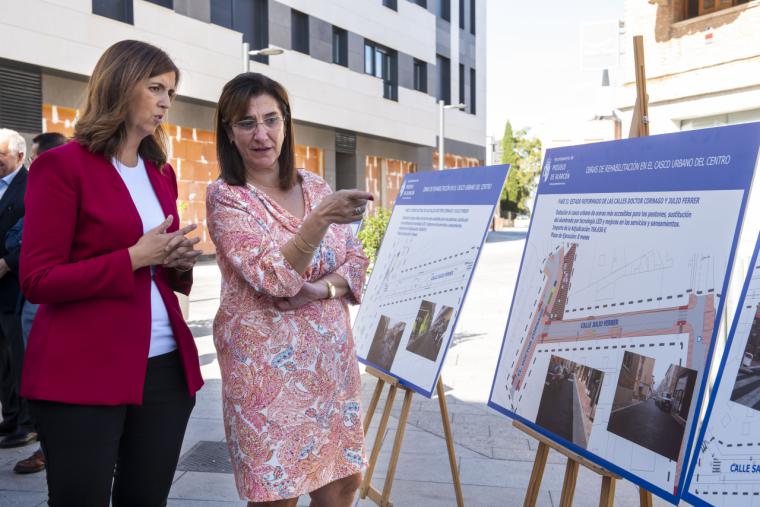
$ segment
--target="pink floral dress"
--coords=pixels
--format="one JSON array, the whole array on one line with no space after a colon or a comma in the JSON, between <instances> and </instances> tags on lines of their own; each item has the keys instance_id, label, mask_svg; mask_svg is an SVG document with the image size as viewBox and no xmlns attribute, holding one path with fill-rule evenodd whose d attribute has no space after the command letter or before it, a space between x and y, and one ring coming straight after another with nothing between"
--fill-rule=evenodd
<instances>
[{"instance_id":1,"label":"pink floral dress","mask_svg":"<svg viewBox=\"0 0 760 507\"><path fill-rule=\"evenodd\" d=\"M364 441L360 407L360 378L348 313L348 300L359 304L368 260L348 226L331 225L303 277L294 271L280 251L280 247L291 239L302 223L263 192L251 186L231 186L218 179L209 185L207 192L207 220L222 275L221 304L213 324L213 335L222 377L225 430L239 496L244 500L258 502L292 498L310 492L338 479L360 472L364 462ZM350 290L346 297L312 302L293 311L280 312L273 305L273 297L288 297L297 294L305 281L315 281L334 271L348 282ZM310 172L300 171L307 215L331 190L323 180Z\"/></svg>"}]
</instances>

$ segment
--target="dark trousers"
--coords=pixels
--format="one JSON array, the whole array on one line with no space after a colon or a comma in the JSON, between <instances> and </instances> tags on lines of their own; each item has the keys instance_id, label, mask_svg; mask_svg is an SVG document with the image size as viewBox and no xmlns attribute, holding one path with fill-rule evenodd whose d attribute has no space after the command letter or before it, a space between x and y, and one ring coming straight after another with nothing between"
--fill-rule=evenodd
<instances>
[{"instance_id":1,"label":"dark trousers","mask_svg":"<svg viewBox=\"0 0 760 507\"><path fill-rule=\"evenodd\" d=\"M19 397L19 393L24 354L24 346L21 328L20 316L16 313L8 313L0 312L0 402L2 406L3 421L14 421L20 429L31 431L32 426L26 401Z\"/></svg>"},{"instance_id":2,"label":"dark trousers","mask_svg":"<svg viewBox=\"0 0 760 507\"><path fill-rule=\"evenodd\" d=\"M68 404L44 401L31 401L32 412L40 431L42 447L47 459L48 505L55 507L108 507L110 498L114 507L152 507L165 505L172 482L189 416L195 403L195 396L189 396L178 351L149 359L142 405L97 406Z\"/></svg>"}]
</instances>

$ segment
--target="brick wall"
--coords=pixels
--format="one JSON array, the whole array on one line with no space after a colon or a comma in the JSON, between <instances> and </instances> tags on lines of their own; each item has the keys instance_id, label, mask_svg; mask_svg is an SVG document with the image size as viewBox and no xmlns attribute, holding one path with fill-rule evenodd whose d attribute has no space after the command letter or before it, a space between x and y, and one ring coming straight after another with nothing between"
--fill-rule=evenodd
<instances>
[{"instance_id":1,"label":"brick wall","mask_svg":"<svg viewBox=\"0 0 760 507\"><path fill-rule=\"evenodd\" d=\"M696 96L756 85L760 82L757 71L760 63L760 2L754 1L701 16L685 19L684 0L627 0L625 6L626 37L624 41L627 59L624 64L624 79L627 93L623 106L632 105L634 82L631 37L635 35L644 35L646 69L650 102L678 99L685 96Z\"/></svg>"},{"instance_id":2,"label":"brick wall","mask_svg":"<svg viewBox=\"0 0 760 507\"><path fill-rule=\"evenodd\" d=\"M176 172L178 183L178 199L177 203L181 224L197 223L199 227L196 234L202 239L198 246L205 254L215 254L215 248L208 234L206 219L205 199L207 185L219 176L219 167L216 156L215 134L211 131L170 124L165 124L164 128L169 140L169 162ZM73 136L75 123L80 114L78 110L49 104L43 104L43 132L59 132L69 137ZM296 145L296 166L301 167L320 175L324 176L324 158L322 149L303 145Z\"/></svg>"}]
</instances>

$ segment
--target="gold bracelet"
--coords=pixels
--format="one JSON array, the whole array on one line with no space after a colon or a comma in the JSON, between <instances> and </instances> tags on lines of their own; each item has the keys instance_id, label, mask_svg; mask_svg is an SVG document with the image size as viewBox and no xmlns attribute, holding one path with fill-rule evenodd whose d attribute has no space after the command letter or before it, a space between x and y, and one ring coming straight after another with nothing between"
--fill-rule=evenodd
<instances>
[{"instance_id":1,"label":"gold bracelet","mask_svg":"<svg viewBox=\"0 0 760 507\"><path fill-rule=\"evenodd\" d=\"M328 292L328 298L326 299L334 299L336 296L336 287L330 281L326 280L324 280L326 284Z\"/></svg>"},{"instance_id":2,"label":"gold bracelet","mask_svg":"<svg viewBox=\"0 0 760 507\"><path fill-rule=\"evenodd\" d=\"M309 249L309 251L313 253L315 251L316 247L313 246L304 240L303 239L302 237L297 234L294 236L294 240L296 239L300 239L303 244Z\"/></svg>"},{"instance_id":3,"label":"gold bracelet","mask_svg":"<svg viewBox=\"0 0 760 507\"><path fill-rule=\"evenodd\" d=\"M317 249L319 245L313 245L305 240L302 236L301 237L300 231L297 231L295 235L300 239L302 240L305 245L313 250L315 250Z\"/></svg>"},{"instance_id":4,"label":"gold bracelet","mask_svg":"<svg viewBox=\"0 0 760 507\"><path fill-rule=\"evenodd\" d=\"M313 251L306 250L299 246L295 240L295 237L292 242L293 246L299 251L304 254L309 255L313 255L315 251L311 250Z\"/></svg>"}]
</instances>

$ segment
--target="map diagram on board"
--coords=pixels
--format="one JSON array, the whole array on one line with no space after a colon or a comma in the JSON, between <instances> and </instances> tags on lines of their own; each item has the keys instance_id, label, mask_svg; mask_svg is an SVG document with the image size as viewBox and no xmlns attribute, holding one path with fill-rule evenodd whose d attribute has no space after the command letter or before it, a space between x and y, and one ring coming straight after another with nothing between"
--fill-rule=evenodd
<instances>
[{"instance_id":1,"label":"map diagram on board","mask_svg":"<svg viewBox=\"0 0 760 507\"><path fill-rule=\"evenodd\" d=\"M685 499L698 505L735 506L756 506L760 505L760 420L760 266L757 262L757 247L750 267L743 297L740 302L718 375L719 383L715 388L700 437L697 441L697 451L690 469Z\"/></svg>"},{"instance_id":2,"label":"map diagram on board","mask_svg":"<svg viewBox=\"0 0 760 507\"><path fill-rule=\"evenodd\" d=\"M757 127L714 129L547 150L546 157L490 398L489 406L538 430L598 464L633 481L674 503L681 493L706 368L712 354L716 317L720 312L757 153ZM741 142L754 138L754 148Z\"/></svg>"}]
</instances>

